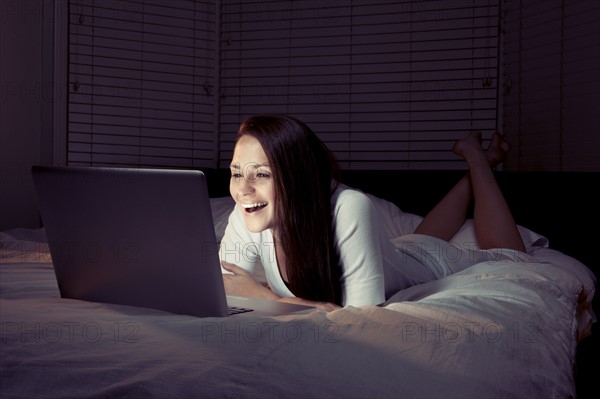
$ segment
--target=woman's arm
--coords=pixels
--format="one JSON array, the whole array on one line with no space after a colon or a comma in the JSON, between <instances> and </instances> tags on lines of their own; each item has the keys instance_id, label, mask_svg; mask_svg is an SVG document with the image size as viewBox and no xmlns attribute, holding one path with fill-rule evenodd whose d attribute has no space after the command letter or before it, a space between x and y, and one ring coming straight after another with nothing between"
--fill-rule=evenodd
<instances>
[{"instance_id":1,"label":"woman's arm","mask_svg":"<svg viewBox=\"0 0 600 399\"><path fill-rule=\"evenodd\" d=\"M280 297L277 301L283 302L301 305L305 306L314 307L318 310L329 312L338 309L342 308L338 305L333 303L312 301L297 297Z\"/></svg>"},{"instance_id":2,"label":"woman's arm","mask_svg":"<svg viewBox=\"0 0 600 399\"><path fill-rule=\"evenodd\" d=\"M314 307L319 310L330 311L340 308L340 306L326 302L318 302L296 297L280 297L268 288L256 281L250 273L241 267L228 263L222 262L221 267L232 274L223 274L223 278L226 292L229 295L237 295L265 299Z\"/></svg>"},{"instance_id":3,"label":"woman's arm","mask_svg":"<svg viewBox=\"0 0 600 399\"><path fill-rule=\"evenodd\" d=\"M382 237L383 231L382 223L372 202L364 193L355 190L347 189L337 193L334 210L334 225L338 250L342 269L343 306L353 306L376 305L385 301L385 291L383 266L382 239L390 239Z\"/></svg>"},{"instance_id":4,"label":"woman's arm","mask_svg":"<svg viewBox=\"0 0 600 399\"><path fill-rule=\"evenodd\" d=\"M243 268L233 264L222 261L221 264L222 268L231 274L223 274L223 279L226 293L229 295L235 295L272 300L278 300L280 297L275 294L272 290L255 280L251 273Z\"/></svg>"}]
</instances>

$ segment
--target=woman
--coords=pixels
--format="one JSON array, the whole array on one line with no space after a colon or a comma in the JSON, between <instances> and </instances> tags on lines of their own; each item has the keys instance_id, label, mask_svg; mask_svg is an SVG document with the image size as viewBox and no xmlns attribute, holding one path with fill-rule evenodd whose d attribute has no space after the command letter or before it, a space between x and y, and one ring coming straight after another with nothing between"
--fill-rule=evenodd
<instances>
[{"instance_id":1,"label":"woman","mask_svg":"<svg viewBox=\"0 0 600 399\"><path fill-rule=\"evenodd\" d=\"M304 123L289 116L262 115L249 118L240 126L231 165L230 192L236 203L221 243L220 254L223 268L227 271L223 276L227 293L309 305L325 310L332 310L341 306L379 304L398 290L441 277L466 266L429 265L407 248L412 241L394 242L382 225L381 215L373 204L373 197L338 183L336 163L330 151ZM455 143L453 151L467 161L469 172L423 220L411 236L432 236L447 243L464 223L470 203L474 198L474 224L480 248L505 248L523 252L524 246L509 209L491 172L491 167L505 158L507 146L500 134L495 135L487 151L481 149L481 135L474 133ZM259 262L263 265L268 285L259 284L251 273Z\"/></svg>"}]
</instances>

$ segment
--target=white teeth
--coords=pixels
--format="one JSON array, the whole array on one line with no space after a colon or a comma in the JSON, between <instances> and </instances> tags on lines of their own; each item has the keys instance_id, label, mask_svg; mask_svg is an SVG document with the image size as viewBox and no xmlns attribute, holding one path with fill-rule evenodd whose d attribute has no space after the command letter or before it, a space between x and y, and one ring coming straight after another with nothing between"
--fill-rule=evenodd
<instances>
[{"instance_id":1,"label":"white teeth","mask_svg":"<svg viewBox=\"0 0 600 399\"><path fill-rule=\"evenodd\" d=\"M253 203L247 204L245 203L241 204L242 207L247 209L252 208L260 207L265 206L268 204L265 202L260 202L258 203Z\"/></svg>"}]
</instances>

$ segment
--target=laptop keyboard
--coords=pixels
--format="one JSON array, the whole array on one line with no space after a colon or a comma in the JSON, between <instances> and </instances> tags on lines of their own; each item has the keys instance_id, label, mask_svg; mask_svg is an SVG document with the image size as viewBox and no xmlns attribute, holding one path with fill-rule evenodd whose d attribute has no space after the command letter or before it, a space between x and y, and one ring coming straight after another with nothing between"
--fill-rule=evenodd
<instances>
[{"instance_id":1,"label":"laptop keyboard","mask_svg":"<svg viewBox=\"0 0 600 399\"><path fill-rule=\"evenodd\" d=\"M252 311L252 309L242 307L238 307L232 306L228 308L229 314L230 316L233 315L248 312Z\"/></svg>"}]
</instances>

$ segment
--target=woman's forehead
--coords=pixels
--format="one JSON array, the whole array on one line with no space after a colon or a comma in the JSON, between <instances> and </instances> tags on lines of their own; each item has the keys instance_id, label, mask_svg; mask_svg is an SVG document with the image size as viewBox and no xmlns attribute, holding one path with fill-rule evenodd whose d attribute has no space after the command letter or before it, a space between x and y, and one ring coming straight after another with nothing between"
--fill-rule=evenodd
<instances>
[{"instance_id":1,"label":"woman's forehead","mask_svg":"<svg viewBox=\"0 0 600 399\"><path fill-rule=\"evenodd\" d=\"M257 139L249 135L244 135L238 139L234 149L232 164L240 163L248 163L250 162L262 165L268 164L268 159L265 152L260 143Z\"/></svg>"}]
</instances>

